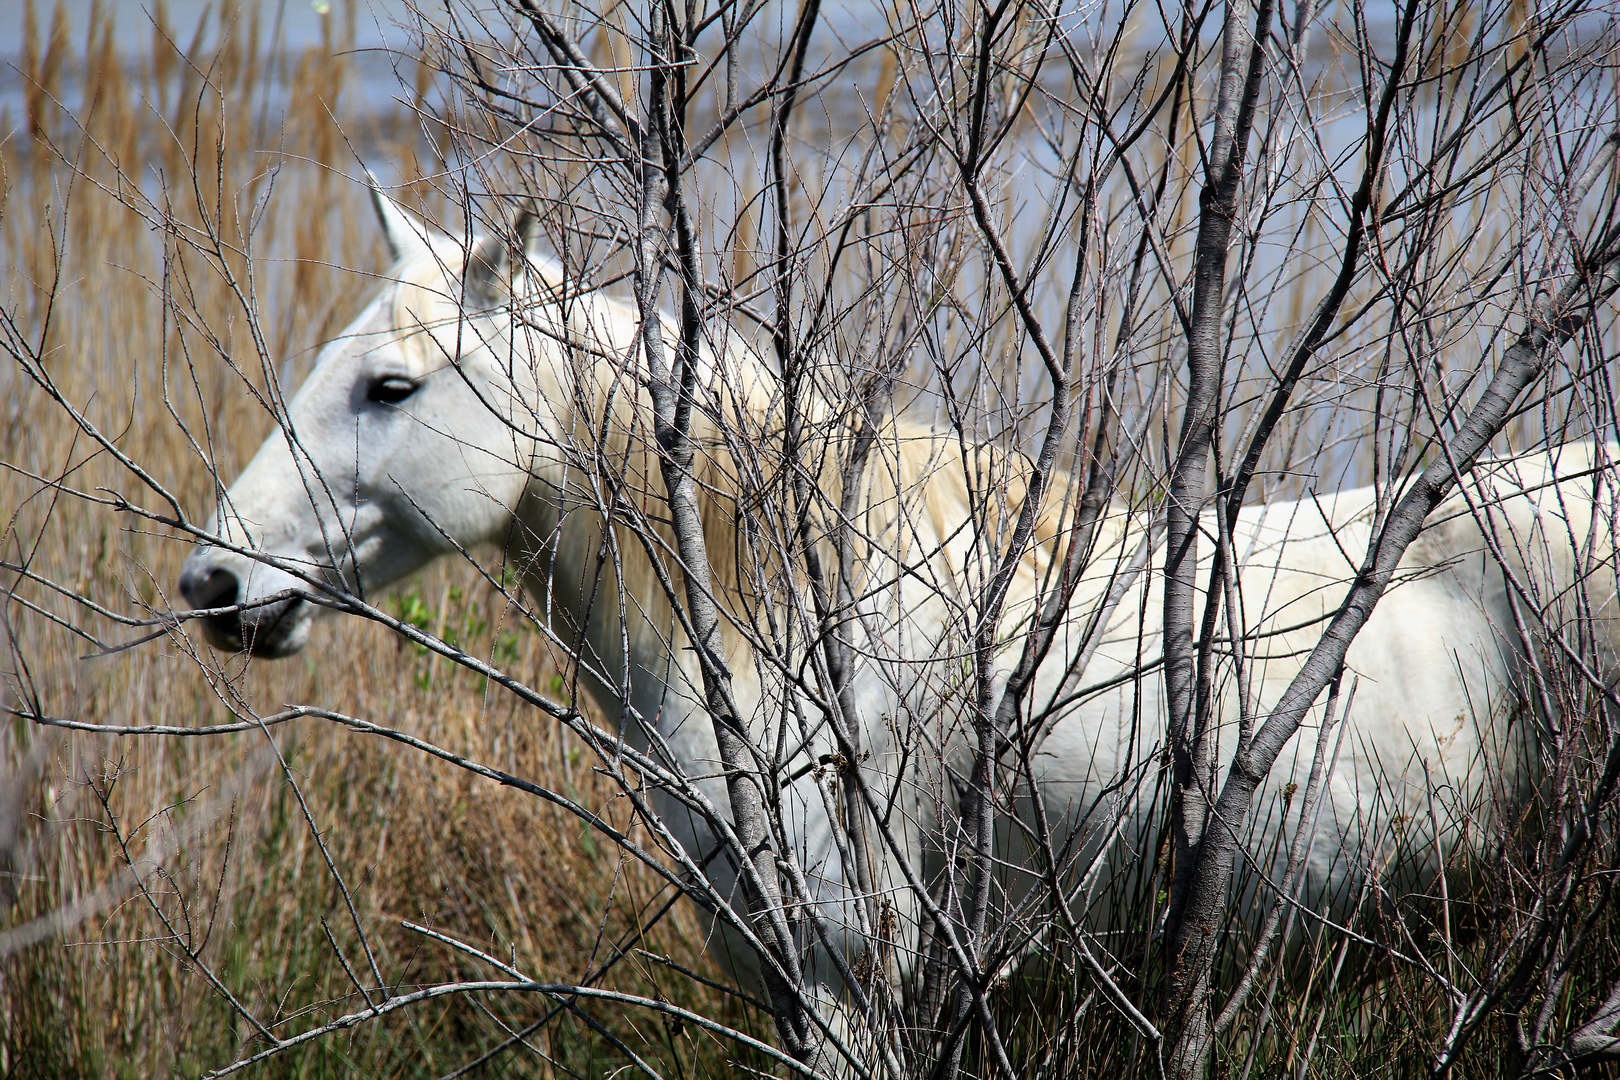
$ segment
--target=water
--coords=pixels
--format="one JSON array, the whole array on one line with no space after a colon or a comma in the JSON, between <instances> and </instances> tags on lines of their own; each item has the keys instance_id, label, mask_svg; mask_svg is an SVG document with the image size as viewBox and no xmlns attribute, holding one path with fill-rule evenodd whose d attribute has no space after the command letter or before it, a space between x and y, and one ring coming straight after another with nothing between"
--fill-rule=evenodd
<instances>
[{"instance_id":1,"label":"water","mask_svg":"<svg viewBox=\"0 0 1620 1080\"><path fill-rule=\"evenodd\" d=\"M366 103L381 108L400 92L395 68L402 57L415 55L406 32L411 6L406 0L333 0L327 4L308 0L264 0L222 4L216 0L167 0L164 17L181 51L189 51L202 28L200 43L205 50L220 41L221 32L229 34L247 34L255 17L261 37L280 60L295 58L308 49L325 47L352 50L360 77L359 91ZM78 107L83 75L73 63L85 53L85 36L96 8L114 20L114 37L120 52L127 56L148 54L153 44L152 0L64 0L59 4L48 2L35 3L35 19L43 49L58 6L66 17L69 45L68 65L63 72L63 102L71 109ZM26 3L21 0L0 0L0 117L6 118L0 137L13 137L24 113L24 79L19 69L24 48ZM274 63L269 68L283 78L292 67L288 63ZM271 101L280 96L269 87Z\"/></svg>"},{"instance_id":2,"label":"water","mask_svg":"<svg viewBox=\"0 0 1620 1080\"><path fill-rule=\"evenodd\" d=\"M411 6L403 0L337 0L323 5L306 0L250 0L239 5L225 4L225 8L238 7L243 18L257 13L268 33L279 25L282 48L297 50L321 43L333 23L347 23L352 9L357 48L388 47L402 40L398 27L407 17ZM100 6L115 17L120 44L130 51L144 50L150 43L152 3L148 0L123 0L110 4L102 0ZM170 0L165 4L168 24L188 36L206 14L212 23L222 7L218 0ZM24 0L6 0L0 7L0 56L10 60L22 53ZM73 32L83 33L98 0L62 0L61 4ZM57 5L49 0L36 0L36 17L43 35Z\"/></svg>"},{"instance_id":3,"label":"water","mask_svg":"<svg viewBox=\"0 0 1620 1080\"><path fill-rule=\"evenodd\" d=\"M263 112L274 127L306 49L346 51L353 56L356 77L343 90L346 135L359 158L388 183L405 178L375 136L385 113L398 116L397 98L409 95L415 67L408 0L271 0L223 5L230 12L221 23L218 5L201 0L171 0L164 13L181 49L191 51L200 25L203 53L227 34L246 34L257 19L259 39L273 56L262 88ZM1303 266L1298 279L1278 288L1279 299L1320 297L1331 277L1344 208L1310 186L1331 175L1345 192L1357 183L1367 122L1344 6L1328 2L1315 29L1306 75L1333 87L1307 129L1292 129L1283 116L1274 142L1251 165L1286 175L1247 274L1257 284L1277 278L1287 266ZM862 124L877 70L876 52L824 84L817 101L801 108L794 145L807 149L796 164L829 208L862 196L848 169L869 137ZM1066 185L1062 155L1025 130L992 181L1007 210L1008 241L1020 263L1038 245L1045 211L1060 202ZM1366 366L1377 362L1380 336L1375 327L1338 342L1334 350L1349 369L1324 373L1319 390L1325 406L1309 425L1310 441L1322 447L1351 436L1364 419L1338 397L1344 377L1368 378ZM695 179L715 200L709 249L725 253L724 225L737 217L736 200L759 192L767 177L756 146L739 137L735 155L721 148ZM891 28L893 6L873 0L827 6L811 48L810 71L841 52L884 37ZM23 117L24 84L15 64L23 49L23 3L0 0L0 137L14 137ZM1283 302L1254 312L1254 325L1239 326L1238 370L1266 376L1259 347L1282 348L1301 312ZM770 4L757 16L740 65L756 76L765 71L798 6L784 1ZM1087 42L1107 39L1124 9L1120 0L1064 0L1072 15L1059 19L1084 54ZM82 74L71 67L82 55L96 0L70 0L62 5L71 42L60 95L70 111L80 105ZM152 45L152 0L103 5L116 19L115 42L128 56L148 53ZM1444 353L1462 371L1471 371L1491 347L1485 338L1502 321L1487 319L1477 327L1457 328ZM1047 326L1062 325L1065 280L1060 272L1038 283L1032 299ZM1383 60L1391 55L1395 7L1369 5L1366 42ZM1505 218L1477 197L1459 201L1454 230L1460 234ZM1023 402L1042 400L1039 368L1025 362L1016 397ZM969 259L956 285L963 296L980 293L986 266ZM1430 128L1442 102L1439 97L1414 104L1413 133ZM1572 26L1572 39L1604 31L1601 9ZM992 350L963 345L969 381ZM1126 200L1118 173L1102 202L1116 211ZM1142 16L1149 30L1131 48L1162 45L1151 13ZM1391 189L1399 188L1412 166L1399 158L1391 162ZM47 35L55 7L41 3L35 16L40 35ZM1047 69L1054 99L1064 98L1060 62ZM1315 232L1299 234L1306 213L1317 217ZM1038 409L1021 421L1033 431L1042 425ZM564 15L582 10L556 1L548 6ZM520 87L532 73L516 67L510 74ZM482 0L472 6L490 14L502 6ZM443 8L426 4L430 18L443 20ZM1130 248L1130 235L1113 237L1121 251ZM1138 64L1123 58L1118 70L1132 73ZM1144 362L1164 359L1150 344ZM1008 349L1002 361L1017 362L1018 349ZM1204 33L1212 40L1218 21L1212 19ZM1046 119L1064 123L1060 107ZM1511 307L1512 295L1491 299Z\"/></svg>"}]
</instances>

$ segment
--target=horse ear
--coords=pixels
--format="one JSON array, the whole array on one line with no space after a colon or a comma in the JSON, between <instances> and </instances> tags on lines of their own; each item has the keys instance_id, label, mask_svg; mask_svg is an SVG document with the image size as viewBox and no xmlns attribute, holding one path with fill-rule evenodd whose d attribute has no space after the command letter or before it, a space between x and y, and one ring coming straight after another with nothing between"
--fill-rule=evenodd
<instances>
[{"instance_id":1,"label":"horse ear","mask_svg":"<svg viewBox=\"0 0 1620 1080\"><path fill-rule=\"evenodd\" d=\"M532 206L526 204L520 208L515 218L513 232L518 248L526 262L528 253L539 224L539 218Z\"/></svg>"},{"instance_id":2,"label":"horse ear","mask_svg":"<svg viewBox=\"0 0 1620 1080\"><path fill-rule=\"evenodd\" d=\"M463 285L465 295L479 307L493 307L500 303L509 290L513 278L524 270L527 260L527 252L538 218L530 208L524 207L516 214L510 234L500 232L485 234L475 241L466 261ZM517 267L513 266L513 254L517 254Z\"/></svg>"},{"instance_id":3,"label":"horse ear","mask_svg":"<svg viewBox=\"0 0 1620 1080\"><path fill-rule=\"evenodd\" d=\"M430 251L429 226L386 194L374 176L368 170L367 178L375 210L382 225L392 260L397 262Z\"/></svg>"}]
</instances>

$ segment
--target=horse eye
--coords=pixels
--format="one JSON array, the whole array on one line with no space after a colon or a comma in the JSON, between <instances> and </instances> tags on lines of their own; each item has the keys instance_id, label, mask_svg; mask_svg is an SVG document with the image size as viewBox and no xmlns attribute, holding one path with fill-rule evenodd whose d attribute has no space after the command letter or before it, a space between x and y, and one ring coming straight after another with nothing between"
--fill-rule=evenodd
<instances>
[{"instance_id":1,"label":"horse eye","mask_svg":"<svg viewBox=\"0 0 1620 1080\"><path fill-rule=\"evenodd\" d=\"M419 383L414 380L400 376L385 376L373 380L367 390L366 397L368 401L389 404L398 404L414 394L419 387Z\"/></svg>"}]
</instances>

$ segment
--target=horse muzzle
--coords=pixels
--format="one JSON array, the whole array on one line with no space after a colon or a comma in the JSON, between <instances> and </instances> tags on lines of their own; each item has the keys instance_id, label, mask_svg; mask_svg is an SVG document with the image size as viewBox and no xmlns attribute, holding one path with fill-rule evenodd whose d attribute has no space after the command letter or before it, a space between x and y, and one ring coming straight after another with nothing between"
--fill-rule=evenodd
<instances>
[{"instance_id":1,"label":"horse muzzle","mask_svg":"<svg viewBox=\"0 0 1620 1080\"><path fill-rule=\"evenodd\" d=\"M192 609L208 612L198 617L208 643L226 652L249 652L259 657L278 658L295 654L306 644L315 609L304 597L300 582L290 575L210 547L199 547L188 556L178 582L180 592Z\"/></svg>"}]
</instances>

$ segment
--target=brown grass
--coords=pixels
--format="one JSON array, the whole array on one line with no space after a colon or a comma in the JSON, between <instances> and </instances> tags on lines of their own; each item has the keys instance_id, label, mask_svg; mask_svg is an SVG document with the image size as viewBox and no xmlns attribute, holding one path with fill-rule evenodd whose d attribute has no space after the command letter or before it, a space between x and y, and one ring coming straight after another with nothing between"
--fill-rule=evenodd
<instances>
[{"instance_id":1,"label":"brown grass","mask_svg":"<svg viewBox=\"0 0 1620 1080\"><path fill-rule=\"evenodd\" d=\"M327 934L367 984L369 961L293 785L352 897L384 980L401 985L490 972L399 924L426 921L546 979L579 980L667 896L562 812L393 746L307 720L264 733L181 740L62 733L10 718L0 732L0 1011L0 1074L11 1076L189 1076L227 1063L252 1041L252 1029L190 964L154 913L158 908L245 1005L287 1033L356 1008L358 998ZM332 40L297 57L276 51L253 9L227 16L228 32L167 25L159 2L148 49L128 56L104 8L88 26L69 26L62 13L27 8L26 116L0 119L0 298L65 396L200 519L211 507L211 472L179 432L184 422L229 479L271 427L255 397L275 374L301 376L315 347L354 312L383 256L353 154L427 172L430 149L405 107L362 114L340 19ZM471 676L359 622L328 620L303 658L275 665L221 657L182 632L101 659L64 621L110 644L138 636L14 573L6 575L7 704L95 723L201 725L229 719L218 692L226 688L265 713L286 702L318 703L386 723L624 816L567 735ZM170 606L186 545L136 517L66 495L34 477L62 477L79 491L114 490L149 508L163 502L96 448L14 363L0 368L3 558L133 616ZM426 1076L447 1073L543 1013L544 1001L488 997L434 1004L282 1058L254 1074ZM545 650L469 572L441 566L389 601L404 616L445 632L544 686L551 680ZM577 1019L564 1016L483 1073L600 1075L626 1058ZM643 1016L601 1016L618 1038L674 1076L723 1063L731 1051ZM742 1026L762 1026L724 998L638 956L626 958L604 984L679 1001ZM682 905L651 930L645 948L707 970L700 929ZM257 303L271 360L258 356L242 297L188 243L211 221L231 269ZM128 207L145 195L174 219L167 234Z\"/></svg>"},{"instance_id":2,"label":"brown grass","mask_svg":"<svg viewBox=\"0 0 1620 1080\"><path fill-rule=\"evenodd\" d=\"M69 734L8 717L0 723L0 1077L196 1076L252 1048L253 1030L184 954L187 944L255 1016L275 1019L284 1035L359 1007L345 964L373 983L340 878L385 981L398 987L490 972L400 923L423 921L546 979L578 981L669 895L565 813L399 748L307 719L264 733L193 739ZM199 518L211 509L213 476L234 477L272 426L258 399L276 378L296 383L319 345L354 314L384 258L355 158L397 166L425 211L445 214L430 179L440 164L409 107L365 110L343 17L322 46L290 56L251 8L198 28L169 26L159 1L146 48L131 54L103 8L89 26L70 26L61 12L26 7L23 112L0 119L0 299L66 399ZM93 660L99 646L140 636L14 571L0 575L0 640L7 648L0 705L96 723L203 725L229 719L221 694L268 713L296 701L380 721L560 791L623 823L628 816L567 734L466 673L360 621L325 621L302 657L274 665L218 656L187 631ZM133 617L170 607L186 543L143 519L67 493L40 477L162 509L163 500L100 450L18 365L0 363L0 558ZM1424 1076L1453 1006L1422 973L1322 936L1290 956L1266 1036L1245 1020L1219 1052L1230 1073L1256 1048L1256 1076L1296 1075L1321 1034L1310 1076ZM444 1076L544 1014L539 1000L489 996L430 1004L280 1058L248 1075ZM1123 1075L1147 1060L1142 1044L1091 983L1031 966L996 995L1016 1059L1050 1062L1047 1075ZM445 565L403 586L386 606L551 692L558 685L544 645L466 568ZM605 1076L626 1065L624 1049L565 1015L476 1075ZM734 1049L643 1014L596 1011L613 1036L669 1076L728 1073ZM1605 994L1620 954L1607 894L1593 886L1576 910L1595 927L1556 1003L1564 1023ZM637 953L603 980L765 1034L770 1022ZM1519 872L1505 856L1458 954L1478 971L1519 904ZM1155 1001L1152 918L1160 877L1145 863L1118 909L1144 913L1118 950L1148 982L1126 986L1141 1001ZM645 948L716 977L691 911L681 904L649 932ZM1455 1074L1506 1075L1516 1068L1507 1019L1494 1019ZM398 96L420 103L432 89L425 67L403 61ZM1312 405L1353 399L1335 373ZM736 234L739 274L758 235L751 222ZM1296 434L1320 433L1318 412L1299 408ZM1294 495L1306 472L1281 473L1275 496ZM216 264L196 248L213 232L224 254ZM1053 1049L1054 1033L1073 1018L1076 1036Z\"/></svg>"}]
</instances>

